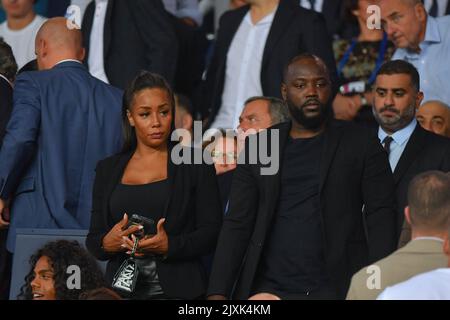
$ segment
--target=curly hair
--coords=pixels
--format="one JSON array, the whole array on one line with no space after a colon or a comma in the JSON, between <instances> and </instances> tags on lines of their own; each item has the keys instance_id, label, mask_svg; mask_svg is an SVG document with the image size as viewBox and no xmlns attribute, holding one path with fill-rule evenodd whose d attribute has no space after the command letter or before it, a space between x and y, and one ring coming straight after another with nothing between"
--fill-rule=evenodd
<instances>
[{"instance_id":1,"label":"curly hair","mask_svg":"<svg viewBox=\"0 0 450 320\"><path fill-rule=\"evenodd\" d=\"M77 300L82 293L106 286L105 280L96 260L84 249L75 241L59 240L58 241L50 242L36 252L30 259L31 270L25 278L25 282L20 291L18 298L20 300L31 300L33 296L31 284L35 276L34 271L35 266L39 259L44 256L48 258L54 273L54 286L57 300ZM67 273L68 267L72 265L79 266L81 274L81 289L69 289L67 286L67 278L72 275Z\"/></svg>"}]
</instances>

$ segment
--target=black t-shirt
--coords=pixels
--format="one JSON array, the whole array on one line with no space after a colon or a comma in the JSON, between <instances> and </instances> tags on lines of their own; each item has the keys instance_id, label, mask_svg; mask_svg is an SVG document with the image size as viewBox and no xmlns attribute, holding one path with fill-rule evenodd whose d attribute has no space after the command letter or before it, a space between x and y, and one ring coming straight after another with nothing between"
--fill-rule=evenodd
<instances>
[{"instance_id":1,"label":"black t-shirt","mask_svg":"<svg viewBox=\"0 0 450 320\"><path fill-rule=\"evenodd\" d=\"M323 234L320 214L319 193L321 156L323 144L323 134L313 138L305 139L289 139L284 152L281 170L281 185L278 208L271 227L268 234L256 278L254 292L281 292L290 294L312 292L329 285L324 258L323 245Z\"/></svg>"},{"instance_id":2,"label":"black t-shirt","mask_svg":"<svg viewBox=\"0 0 450 320\"><path fill-rule=\"evenodd\" d=\"M160 219L164 216L169 189L168 179L142 185L127 185L119 183L113 191L110 200L110 208L114 221L118 223L123 217L126 212L129 218L134 214L153 219L156 225Z\"/></svg>"}]
</instances>

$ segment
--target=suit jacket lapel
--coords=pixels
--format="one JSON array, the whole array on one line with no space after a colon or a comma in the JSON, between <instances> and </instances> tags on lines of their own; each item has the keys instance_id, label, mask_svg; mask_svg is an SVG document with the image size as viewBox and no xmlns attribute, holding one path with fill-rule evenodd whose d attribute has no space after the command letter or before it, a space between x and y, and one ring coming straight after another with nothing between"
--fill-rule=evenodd
<instances>
[{"instance_id":1,"label":"suit jacket lapel","mask_svg":"<svg viewBox=\"0 0 450 320\"><path fill-rule=\"evenodd\" d=\"M419 155L421 151L425 145L425 134L424 129L421 128L418 123L410 138L404 150L394 171L394 179L396 184L399 182L407 170L414 161Z\"/></svg>"},{"instance_id":2,"label":"suit jacket lapel","mask_svg":"<svg viewBox=\"0 0 450 320\"><path fill-rule=\"evenodd\" d=\"M278 8L275 14L265 46L263 55L262 64L262 70L264 70L264 66L268 63L270 56L274 49L279 38L283 36L285 32L287 26L289 25L293 15L292 4L291 0L284 0L280 2ZM299 3L296 5L299 6Z\"/></svg>"},{"instance_id":3,"label":"suit jacket lapel","mask_svg":"<svg viewBox=\"0 0 450 320\"><path fill-rule=\"evenodd\" d=\"M321 193L323 189L325 183L336 151L340 141L343 131L338 125L331 121L325 131L324 142L321 162L320 169L320 183L319 192Z\"/></svg>"},{"instance_id":4,"label":"suit jacket lapel","mask_svg":"<svg viewBox=\"0 0 450 320\"><path fill-rule=\"evenodd\" d=\"M281 171L283 163L283 158L284 152L289 135L291 127L291 123L287 124L283 124L275 126L272 130L277 128L279 131L279 155L279 169L277 173L273 175L268 175L265 179L265 195L270 199L269 204L267 207L267 214L268 220L266 221L271 221L276 211L276 207L278 204L279 198L279 194L281 183ZM271 145L270 132L268 132L268 143L269 145L268 150L271 150Z\"/></svg>"},{"instance_id":5,"label":"suit jacket lapel","mask_svg":"<svg viewBox=\"0 0 450 320\"><path fill-rule=\"evenodd\" d=\"M106 13L104 27L104 57L107 57L110 48L112 36L112 16L113 8L115 4L115 0L109 0Z\"/></svg>"}]
</instances>

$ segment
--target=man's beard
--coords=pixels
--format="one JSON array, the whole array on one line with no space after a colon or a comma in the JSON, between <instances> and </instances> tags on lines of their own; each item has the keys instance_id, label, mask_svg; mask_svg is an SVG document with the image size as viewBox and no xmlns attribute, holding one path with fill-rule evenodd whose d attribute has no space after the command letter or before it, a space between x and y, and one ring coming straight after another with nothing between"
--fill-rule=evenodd
<instances>
[{"instance_id":1,"label":"man's beard","mask_svg":"<svg viewBox=\"0 0 450 320\"><path fill-rule=\"evenodd\" d=\"M310 99L304 103L300 108L294 105L292 101L288 100L286 101L291 115L295 121L306 129L313 130L319 129L331 116L331 107L326 104L322 104L319 100L315 99ZM319 112L317 115L310 117L306 116L305 111L304 113L304 108L311 104L317 104L319 107Z\"/></svg>"},{"instance_id":2,"label":"man's beard","mask_svg":"<svg viewBox=\"0 0 450 320\"><path fill-rule=\"evenodd\" d=\"M373 108L373 113L376 120L382 128L386 129L392 132L395 132L402 129L408 125L415 116L415 105L411 104L404 112L403 114L398 110L390 106L386 106L382 108L379 112L376 112L375 108ZM396 114L395 116L390 118L382 116L381 113L386 111L390 111Z\"/></svg>"}]
</instances>

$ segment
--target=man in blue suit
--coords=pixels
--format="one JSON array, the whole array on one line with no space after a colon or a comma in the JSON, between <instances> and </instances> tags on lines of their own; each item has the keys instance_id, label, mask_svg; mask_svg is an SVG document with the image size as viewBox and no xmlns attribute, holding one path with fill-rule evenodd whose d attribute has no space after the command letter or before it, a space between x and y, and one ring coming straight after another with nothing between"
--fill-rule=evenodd
<instances>
[{"instance_id":1,"label":"man in blue suit","mask_svg":"<svg viewBox=\"0 0 450 320\"><path fill-rule=\"evenodd\" d=\"M119 151L121 147L121 91L94 78L82 64L85 52L82 46L82 36L79 30L68 28L64 18L55 18L47 21L40 30L36 38L36 55L40 72L25 72L16 78L14 93L14 106L0 153L0 214L10 203L11 221L7 244L7 249L13 253L15 246L16 228L72 229L88 229L90 220L91 196L96 164L99 160ZM2 219L0 225L4 227L7 223Z\"/></svg>"}]
</instances>

